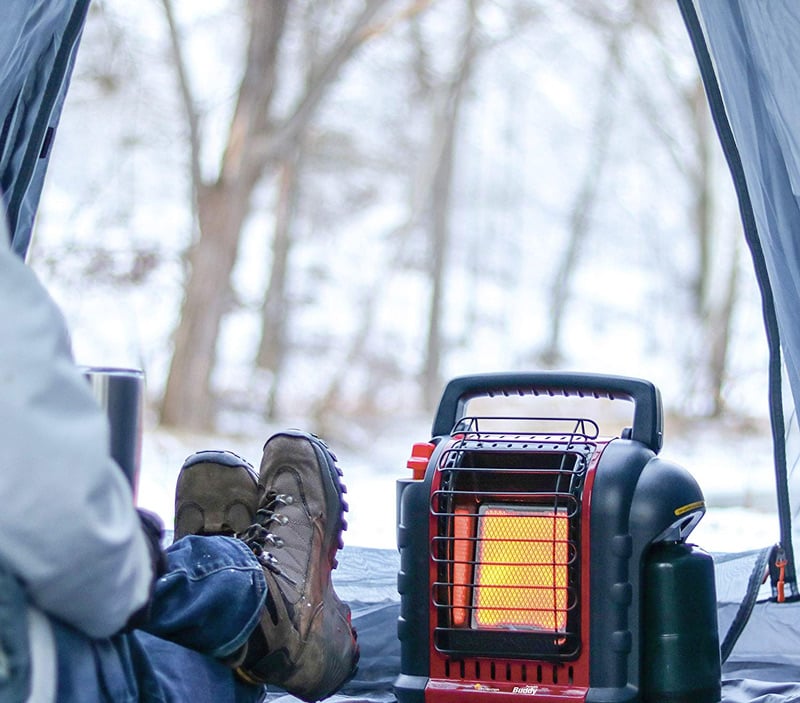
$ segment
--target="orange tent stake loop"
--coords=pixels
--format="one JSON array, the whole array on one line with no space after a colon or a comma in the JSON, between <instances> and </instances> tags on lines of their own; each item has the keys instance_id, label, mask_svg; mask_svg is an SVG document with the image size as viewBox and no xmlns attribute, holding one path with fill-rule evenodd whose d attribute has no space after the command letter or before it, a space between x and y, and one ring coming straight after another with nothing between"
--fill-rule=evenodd
<instances>
[{"instance_id":1,"label":"orange tent stake loop","mask_svg":"<svg viewBox=\"0 0 800 703\"><path fill-rule=\"evenodd\" d=\"M778 570L778 578L776 586L777 588L777 602L781 603L785 602L785 569L787 562L785 551L780 547L777 551L775 565Z\"/></svg>"}]
</instances>

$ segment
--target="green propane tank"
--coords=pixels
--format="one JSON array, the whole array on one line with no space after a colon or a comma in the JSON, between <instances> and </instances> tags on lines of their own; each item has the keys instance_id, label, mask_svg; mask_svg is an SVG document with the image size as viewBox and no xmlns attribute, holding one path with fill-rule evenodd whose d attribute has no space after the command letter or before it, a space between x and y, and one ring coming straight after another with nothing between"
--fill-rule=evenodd
<instances>
[{"instance_id":1,"label":"green propane tank","mask_svg":"<svg viewBox=\"0 0 800 703\"><path fill-rule=\"evenodd\" d=\"M642 671L641 684L644 703L718 703L721 699L721 666L713 560L707 553L695 546L681 542L656 543L646 554L643 579L642 648Z\"/></svg>"}]
</instances>

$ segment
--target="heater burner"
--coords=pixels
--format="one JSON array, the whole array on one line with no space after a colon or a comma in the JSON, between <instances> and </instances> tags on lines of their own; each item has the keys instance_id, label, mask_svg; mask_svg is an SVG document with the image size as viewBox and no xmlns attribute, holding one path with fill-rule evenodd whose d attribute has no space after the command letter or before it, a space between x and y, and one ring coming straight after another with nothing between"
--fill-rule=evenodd
<instances>
[{"instance_id":1,"label":"heater burner","mask_svg":"<svg viewBox=\"0 0 800 703\"><path fill-rule=\"evenodd\" d=\"M589 420L575 420L572 425L582 431L556 435L536 430L510 434L479 430L498 418L466 418L454 430L452 444L440 456L431 503L431 519L435 521L430 551L435 569L432 603L438 614L433 640L440 653L508 656L511 652L532 658L558 660L575 658L580 648L579 568L581 499L588 462L595 449L596 425ZM539 426L563 419L516 418L514 422Z\"/></svg>"},{"instance_id":2,"label":"heater burner","mask_svg":"<svg viewBox=\"0 0 800 703\"><path fill-rule=\"evenodd\" d=\"M503 628L564 633L569 606L568 567L570 563L569 520L563 508L550 509L524 506L483 505L479 510L476 545L474 610L472 616L472 626L478 628Z\"/></svg>"}]
</instances>

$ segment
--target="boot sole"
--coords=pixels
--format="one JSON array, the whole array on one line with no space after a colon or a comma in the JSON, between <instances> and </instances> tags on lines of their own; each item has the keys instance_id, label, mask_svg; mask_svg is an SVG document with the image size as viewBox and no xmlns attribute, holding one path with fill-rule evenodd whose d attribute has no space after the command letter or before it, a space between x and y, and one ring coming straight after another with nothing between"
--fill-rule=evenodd
<instances>
[{"instance_id":1,"label":"boot sole","mask_svg":"<svg viewBox=\"0 0 800 703\"><path fill-rule=\"evenodd\" d=\"M176 508L173 540L189 534L217 534L219 533L194 530L178 531L177 527L181 519L181 514L188 509L196 510L202 515L206 515L202 503L208 495L223 496L230 492L232 478L229 470L244 469L247 479L251 480L254 500L252 506L238 500L225 507L227 512L235 504L240 504L252 517L255 512L255 499L258 477L253 467L245 460L232 452L221 450L203 450L191 455L186 459L179 472L178 485L187 480L203 486L202 497L198 495L198 500L188 500L181 497L179 510L176 499ZM184 492L191 493L192 489L184 488ZM242 529L246 529L247 525L238 525Z\"/></svg>"}]
</instances>

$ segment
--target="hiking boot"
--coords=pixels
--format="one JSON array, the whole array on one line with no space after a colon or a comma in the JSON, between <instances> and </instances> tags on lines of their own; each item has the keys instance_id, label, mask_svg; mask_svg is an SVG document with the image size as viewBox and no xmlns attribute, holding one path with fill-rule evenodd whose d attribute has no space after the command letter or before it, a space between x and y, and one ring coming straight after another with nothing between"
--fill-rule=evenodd
<instances>
[{"instance_id":1,"label":"hiking boot","mask_svg":"<svg viewBox=\"0 0 800 703\"><path fill-rule=\"evenodd\" d=\"M269 591L260 623L249 639L246 658L237 671L242 679L251 683L273 684L306 701L317 701L335 693L355 672L359 655L355 631L352 627L349 607L337 597L331 581L331 570L337 566L336 553L343 545L340 533L347 527L342 514L348 509L343 497L344 490L334 456L322 440L297 430L275 434L265 444L259 479L260 501L255 525L240 536L256 554L262 564Z\"/></svg>"},{"instance_id":2,"label":"hiking boot","mask_svg":"<svg viewBox=\"0 0 800 703\"><path fill-rule=\"evenodd\" d=\"M180 471L176 486L174 536L175 541L186 535L225 535L232 536L247 529L254 521L258 502L257 475L252 465L232 452L208 450L195 453L186 459Z\"/></svg>"}]
</instances>

